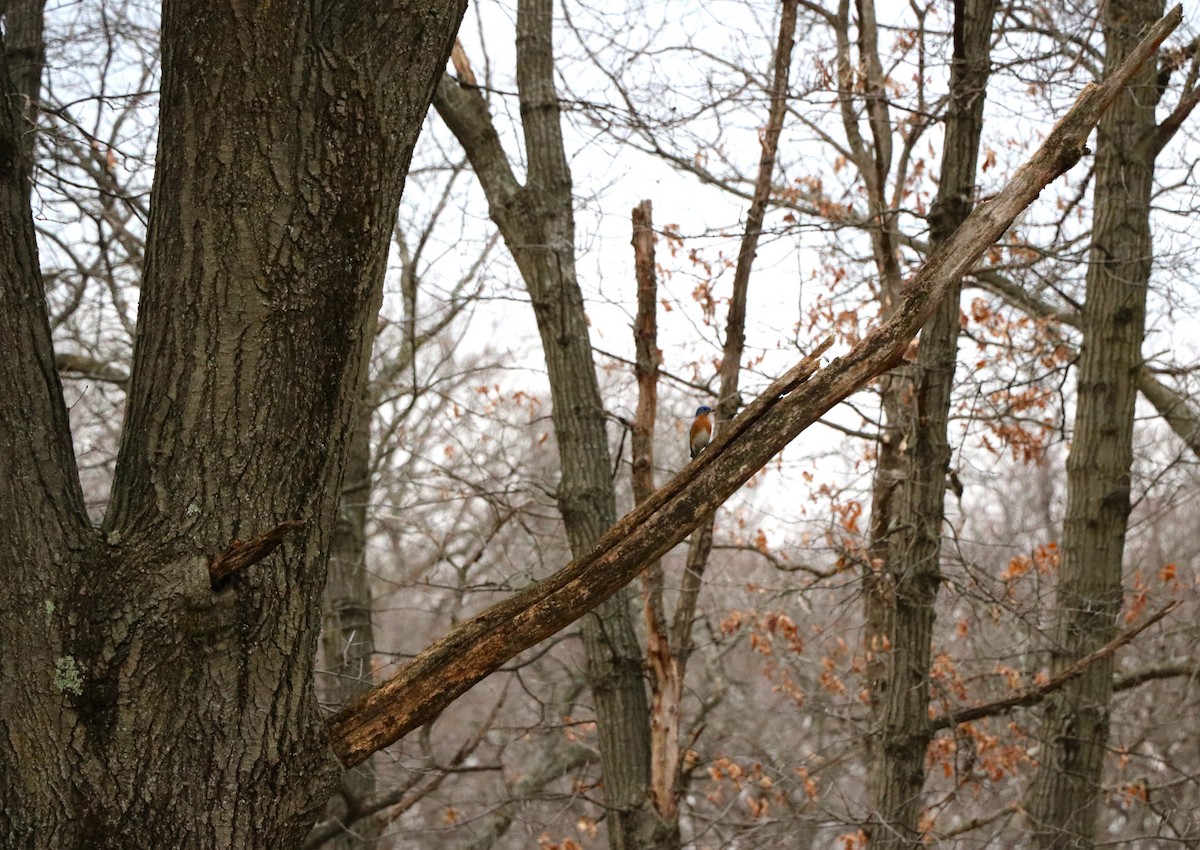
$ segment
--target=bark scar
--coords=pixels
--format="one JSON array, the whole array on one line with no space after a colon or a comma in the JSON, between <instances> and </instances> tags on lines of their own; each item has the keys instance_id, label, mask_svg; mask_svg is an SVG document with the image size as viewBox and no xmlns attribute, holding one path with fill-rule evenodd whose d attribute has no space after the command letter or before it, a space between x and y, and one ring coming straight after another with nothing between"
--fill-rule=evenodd
<instances>
[{"instance_id":1,"label":"bark scar","mask_svg":"<svg viewBox=\"0 0 1200 850\"><path fill-rule=\"evenodd\" d=\"M234 573L242 570L266 558L279 546L290 531L305 528L305 520L293 519L284 522L266 532L247 541L235 540L221 553L211 560L208 567L211 583L214 589L223 581Z\"/></svg>"}]
</instances>

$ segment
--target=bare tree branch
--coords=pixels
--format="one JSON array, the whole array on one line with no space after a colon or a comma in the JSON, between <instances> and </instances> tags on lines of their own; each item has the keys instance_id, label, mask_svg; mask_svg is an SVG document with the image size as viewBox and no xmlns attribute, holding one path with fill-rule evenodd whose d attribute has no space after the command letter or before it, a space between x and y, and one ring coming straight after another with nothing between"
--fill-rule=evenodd
<instances>
[{"instance_id":1,"label":"bare tree branch","mask_svg":"<svg viewBox=\"0 0 1200 850\"><path fill-rule=\"evenodd\" d=\"M1112 655L1119 649L1132 641L1145 630L1164 618L1181 604L1178 599L1162 607L1137 626L1125 631L1099 649L1078 660L1060 673L1040 685L1025 690L1010 697L988 703L984 705L959 710L932 720L930 725L934 731L948 728L971 721L1004 713L1015 708L1034 705L1042 701L1047 696L1083 674L1093 664Z\"/></svg>"}]
</instances>

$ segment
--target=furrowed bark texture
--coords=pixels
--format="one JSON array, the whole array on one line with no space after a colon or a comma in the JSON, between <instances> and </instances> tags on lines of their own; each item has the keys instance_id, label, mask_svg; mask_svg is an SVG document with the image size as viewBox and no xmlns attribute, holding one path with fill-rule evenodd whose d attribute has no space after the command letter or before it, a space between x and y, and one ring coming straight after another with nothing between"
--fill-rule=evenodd
<instances>
[{"instance_id":1,"label":"furrowed bark texture","mask_svg":"<svg viewBox=\"0 0 1200 850\"><path fill-rule=\"evenodd\" d=\"M72 799L71 777L80 770L82 756L69 746L76 724L63 707L77 688L77 666L67 614L75 599L73 584L82 564L100 554L90 531L78 478L62 391L54 361L29 203L29 165L22 142L28 129L22 110L23 100L13 91L5 44L0 44L0 336L6 352L0 359L0 471L5 485L0 491L0 564L4 577L0 602L0 749L0 843L11 847L71 846L75 828L62 817L63 800Z\"/></svg>"},{"instance_id":2,"label":"furrowed bark texture","mask_svg":"<svg viewBox=\"0 0 1200 850\"><path fill-rule=\"evenodd\" d=\"M906 792L913 784L911 776L889 777L888 772L910 763L898 738L888 737L887 718L893 664L906 664L917 659L890 659L886 653L893 630L895 583L888 568L892 557L892 535L895 529L898 491L909 472L903 450L908 411L913 392L913 369L903 361L880 378L881 435L875 447L867 560L862 572L868 685L871 696L872 720L879 732L866 740L871 771L868 775L868 797L883 809L874 815L887 823L894 817L907 818L907 808L917 805ZM878 279L880 314L890 318L899 307L904 286L899 261L898 211L886 196L892 169L893 134L886 80L878 54L878 31L874 0L856 0L858 64L851 63L850 0L840 0L837 17L838 81L843 126L854 163L862 179L868 199L869 229ZM864 139L854 104L862 100L870 141ZM890 745L897 759L892 762L882 750ZM882 839L888 828L872 830ZM910 695L907 688L899 695L902 699Z\"/></svg>"},{"instance_id":3,"label":"furrowed bark texture","mask_svg":"<svg viewBox=\"0 0 1200 850\"><path fill-rule=\"evenodd\" d=\"M444 77L434 98L435 107L464 148L488 198L490 214L500 230L528 288L542 343L553 401L553 418L562 472L556 496L573 556L582 557L617 517L602 399L599 392L582 294L576 279L572 181L562 137L558 96L554 85L552 39L553 7L551 0L520 0L517 17L517 79L527 164L526 183L518 183L478 89ZM642 651L634 629L632 590L621 588L581 622L599 737L609 843L614 850L655 847L672 829L660 820L649 801L650 737Z\"/></svg>"},{"instance_id":4,"label":"furrowed bark texture","mask_svg":"<svg viewBox=\"0 0 1200 850\"><path fill-rule=\"evenodd\" d=\"M930 256L905 289L903 305L846 354L818 371L816 355L801 361L747 406L694 462L603 534L588 552L558 572L478 614L429 647L401 671L336 714L327 725L330 742L344 765L352 765L439 715L454 699L515 655L560 630L631 581L653 560L671 549L783 447L837 403L895 364L947 291L1051 181L1072 167L1085 151L1087 137L1101 115L1129 79L1179 23L1183 15L1178 6L1152 29L1128 60L1101 85L1088 86L1034 154L995 197L975 208L960 228ZM813 353L819 356L829 345L828 341Z\"/></svg>"},{"instance_id":5,"label":"furrowed bark texture","mask_svg":"<svg viewBox=\"0 0 1200 850\"><path fill-rule=\"evenodd\" d=\"M1122 561L1129 509L1134 401L1137 393L1152 247L1149 218L1154 166L1155 108L1160 96L1153 64L1147 63L1101 120L1097 143L1094 216L1077 379L1077 402L1074 436L1067 464L1068 491L1051 658L1052 675L1113 639L1122 599ZM1094 846L1096 810L1108 733L1113 664L1111 655L1094 664L1048 700L1039 763L1026 803L1036 848L1089 848ZM1163 0L1132 0L1103 6L1106 70L1117 67L1162 12Z\"/></svg>"},{"instance_id":6,"label":"furrowed bark texture","mask_svg":"<svg viewBox=\"0 0 1200 850\"><path fill-rule=\"evenodd\" d=\"M874 608L881 620L868 623L868 638L876 662L870 682L875 727L873 731L871 777L872 846L894 850L921 846L920 820L927 748L932 735L928 712L931 643L937 593L941 579L940 559L945 483L950 457L947 424L956 360L960 313L960 281L953 281L920 335L918 358L907 393L900 406L906 450L900 454L905 471L898 486L887 560L871 569L879 571L871 589L880 596ZM945 242L967 217L972 208L986 88L990 69L990 41L996 0L956 0L954 12L950 92L938 193L930 214L931 242L935 248Z\"/></svg>"},{"instance_id":7,"label":"furrowed bark texture","mask_svg":"<svg viewBox=\"0 0 1200 850\"><path fill-rule=\"evenodd\" d=\"M14 105L22 121L17 125L28 178L32 179L34 147L39 109L39 101L45 56L44 33L44 18L45 0L11 0L0 5L6 25L5 46L8 56L9 73L17 99Z\"/></svg>"},{"instance_id":8,"label":"furrowed bark texture","mask_svg":"<svg viewBox=\"0 0 1200 850\"><path fill-rule=\"evenodd\" d=\"M0 597L0 844L6 847L197 848L298 847L337 776L314 699L312 676L328 541L334 521L353 403L362 389L371 321L378 305L392 224L417 133L465 4L366 2L354 4L277 0L250 8L238 3L165 2L159 151L128 407L110 509L101 529L91 529L84 514L47 327L25 185L19 177L19 127L7 75L0 129L0 331L7 349L0 370L0 471L13 485L0 490L0 546L6 578ZM273 555L236 573L214 593L207 565L236 539L252 539L291 520L306 522Z\"/></svg>"}]
</instances>

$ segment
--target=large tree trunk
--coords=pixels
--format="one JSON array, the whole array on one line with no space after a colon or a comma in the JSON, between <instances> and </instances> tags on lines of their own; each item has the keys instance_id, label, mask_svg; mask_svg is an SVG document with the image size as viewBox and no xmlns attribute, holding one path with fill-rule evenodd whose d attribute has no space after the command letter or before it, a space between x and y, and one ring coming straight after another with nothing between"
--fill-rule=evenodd
<instances>
[{"instance_id":1,"label":"large tree trunk","mask_svg":"<svg viewBox=\"0 0 1200 850\"><path fill-rule=\"evenodd\" d=\"M461 85L446 77L439 86L433 103L463 147L488 197L490 214L500 230L529 291L544 352L553 405L553 420L562 470L557 497L572 554L580 558L617 518L603 406L596 377L584 304L575 269L572 180L563 145L558 98L553 79L552 0L520 0L517 18L517 75L527 166L526 184L517 183L486 108L462 57L460 63ZM610 845L614 850L638 850L671 840L672 826L659 819L649 800L650 736L642 651L634 629L632 591L624 587L582 619L582 632L597 721Z\"/></svg>"},{"instance_id":2,"label":"large tree trunk","mask_svg":"<svg viewBox=\"0 0 1200 850\"><path fill-rule=\"evenodd\" d=\"M5 67L0 120L0 332L7 352L0 360L0 554L6 575L0 600L0 843L7 847L294 847L300 843L339 773L322 733L311 680L328 546L355 399L361 393L372 319L379 301L391 227L415 140L465 3L331 3L278 0L247 9L238 4L164 3L160 142L129 404L110 509L101 528L92 528L84 511L60 387L54 370L19 141L22 127ZM253 537L294 518L307 523L281 554L237 572L213 590L209 562L236 539Z\"/></svg>"},{"instance_id":3,"label":"large tree trunk","mask_svg":"<svg viewBox=\"0 0 1200 850\"><path fill-rule=\"evenodd\" d=\"M1116 617L1122 602L1122 560L1130 503L1133 415L1138 383L1152 245L1149 223L1156 135L1155 108L1160 96L1154 64L1148 62L1101 120L1097 142L1094 219L1077 382L1077 401L1074 436L1067 464L1068 492L1051 659L1052 675L1106 643L1116 634ZM1092 848L1104 755L1108 736L1113 660L1109 655L1048 700L1039 765L1026 804L1037 848ZM1163 11L1163 0L1131 0L1103 5L1106 72L1116 67Z\"/></svg>"},{"instance_id":4,"label":"large tree trunk","mask_svg":"<svg viewBox=\"0 0 1200 850\"><path fill-rule=\"evenodd\" d=\"M926 751L931 736L928 711L930 656L935 602L941 578L940 559L945 483L950 457L947 424L956 360L960 313L960 283L955 281L920 334L918 361L904 396L887 407L900 411L904 450L897 453L902 469L890 525L879 532L888 537L887 559L876 567L876 598L868 633L876 660L871 681L872 708L877 727L871 750L871 812L880 820L871 833L872 847L889 848L919 847L922 842L920 827ZM950 91L939 189L930 217L932 247L943 244L966 218L972 208L986 88L990 70L990 41L996 0L959 0L955 5Z\"/></svg>"}]
</instances>

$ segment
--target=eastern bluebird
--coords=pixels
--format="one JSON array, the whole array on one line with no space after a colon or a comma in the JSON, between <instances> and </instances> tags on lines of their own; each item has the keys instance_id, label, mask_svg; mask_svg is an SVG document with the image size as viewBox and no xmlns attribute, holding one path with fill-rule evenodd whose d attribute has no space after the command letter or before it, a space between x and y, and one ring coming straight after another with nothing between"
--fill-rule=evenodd
<instances>
[{"instance_id":1,"label":"eastern bluebird","mask_svg":"<svg viewBox=\"0 0 1200 850\"><path fill-rule=\"evenodd\" d=\"M691 426L689 434L689 446L692 459L696 458L701 451L709 444L713 431L711 415L713 408L706 406L700 406L696 412L696 416Z\"/></svg>"}]
</instances>

